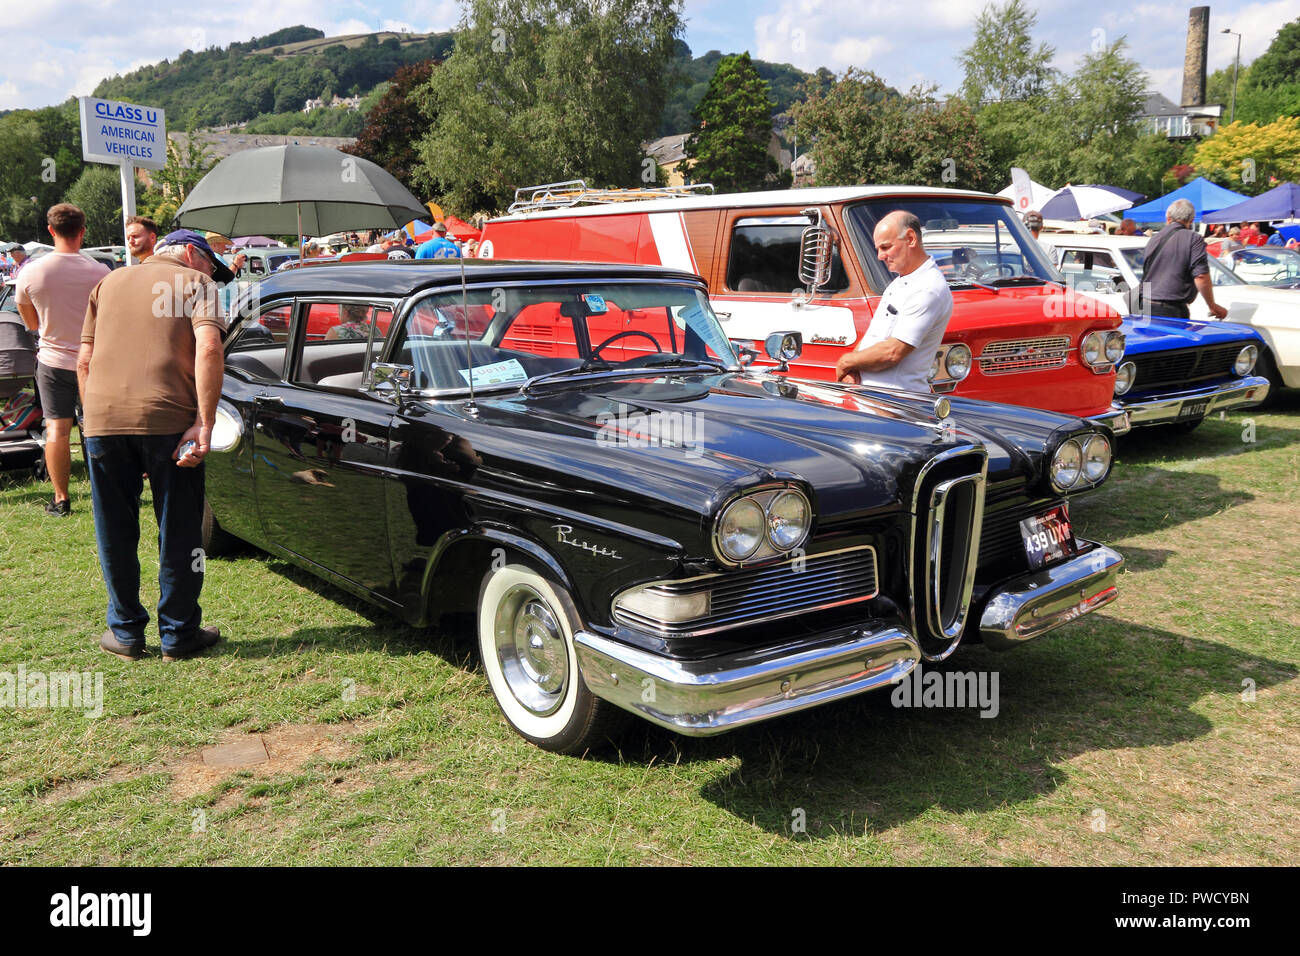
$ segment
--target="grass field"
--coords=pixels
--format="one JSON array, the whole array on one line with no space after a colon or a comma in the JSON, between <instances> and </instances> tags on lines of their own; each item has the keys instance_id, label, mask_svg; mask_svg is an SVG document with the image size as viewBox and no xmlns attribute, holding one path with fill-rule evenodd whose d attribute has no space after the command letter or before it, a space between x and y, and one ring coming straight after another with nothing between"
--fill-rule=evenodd
<instances>
[{"instance_id":1,"label":"grass field","mask_svg":"<svg viewBox=\"0 0 1300 956\"><path fill-rule=\"evenodd\" d=\"M353 864L452 863L769 864L1300 864L1300 703L1296 678L1300 663L1300 394L1291 392L1269 413L1236 413L1181 439L1143 432L1121 442L1115 477L1071 508L1077 532L1115 546L1128 559L1119 603L1008 654L963 648L948 668L998 673L1000 710L988 720L976 708L896 709L885 691L709 740L693 740L635 723L621 751L583 760L548 755L515 736L501 719L467 640L411 629L280 561L255 553L208 561L204 615L230 638L205 658L173 664L119 661L97 650L105 597L95 554L84 467L74 464L74 515L50 520L40 510L49 486L0 476L0 672L99 671L103 679L103 715L43 707L0 707L0 864ZM241 770L205 765L204 748L239 742L264 745L269 759ZM156 549L143 562L146 583L156 574ZM148 505L144 538L154 538Z\"/></svg>"}]
</instances>

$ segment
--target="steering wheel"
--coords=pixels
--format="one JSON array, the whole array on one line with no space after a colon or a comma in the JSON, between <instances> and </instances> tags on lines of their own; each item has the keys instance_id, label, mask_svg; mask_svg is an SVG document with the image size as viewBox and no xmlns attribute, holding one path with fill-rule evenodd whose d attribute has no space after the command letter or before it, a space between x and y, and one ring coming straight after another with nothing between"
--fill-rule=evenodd
<instances>
[{"instance_id":1,"label":"steering wheel","mask_svg":"<svg viewBox=\"0 0 1300 956\"><path fill-rule=\"evenodd\" d=\"M975 266L972 262L971 269L971 276L977 280L982 280L991 274L997 276L1005 276L1012 277L1016 275L1015 268L1009 263L994 263L982 268Z\"/></svg>"},{"instance_id":2,"label":"steering wheel","mask_svg":"<svg viewBox=\"0 0 1300 956\"><path fill-rule=\"evenodd\" d=\"M591 356L593 359L604 349L619 339L630 336L640 336L650 340L654 345L656 352L662 352L663 350L657 341L650 333L634 329L629 329L617 333L607 339L592 349Z\"/></svg>"}]
</instances>

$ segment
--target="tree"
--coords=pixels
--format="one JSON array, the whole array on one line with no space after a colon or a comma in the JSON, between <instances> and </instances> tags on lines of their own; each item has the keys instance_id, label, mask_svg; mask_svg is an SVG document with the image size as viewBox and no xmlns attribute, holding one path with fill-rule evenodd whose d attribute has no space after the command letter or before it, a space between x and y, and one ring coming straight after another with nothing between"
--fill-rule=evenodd
<instances>
[{"instance_id":1,"label":"tree","mask_svg":"<svg viewBox=\"0 0 1300 956\"><path fill-rule=\"evenodd\" d=\"M1300 76L1300 18L1283 26L1276 35L1267 50L1252 63L1250 73L1251 87L1264 88L1295 83Z\"/></svg>"},{"instance_id":2,"label":"tree","mask_svg":"<svg viewBox=\"0 0 1300 956\"><path fill-rule=\"evenodd\" d=\"M1128 176L1131 154L1141 135L1133 120L1141 108L1148 81L1138 62L1124 56L1126 40L1122 37L1108 46L1084 57L1067 84L1058 84L1053 91L1057 117L1053 130L1060 142L1067 147L1061 181L1116 183Z\"/></svg>"},{"instance_id":3,"label":"tree","mask_svg":"<svg viewBox=\"0 0 1300 956\"><path fill-rule=\"evenodd\" d=\"M152 188L145 193L143 204L148 213L165 233L175 216L176 212L196 185L217 162L191 125L184 135L183 141L169 137L166 144L167 161L163 169L151 172Z\"/></svg>"},{"instance_id":4,"label":"tree","mask_svg":"<svg viewBox=\"0 0 1300 956\"><path fill-rule=\"evenodd\" d=\"M123 237L121 184L120 173L117 167L95 164L88 167L68 190L63 200L81 208L86 216L86 233L84 242L85 246L120 244ZM137 180L136 184L137 202L141 197L141 188Z\"/></svg>"},{"instance_id":5,"label":"tree","mask_svg":"<svg viewBox=\"0 0 1300 956\"><path fill-rule=\"evenodd\" d=\"M994 188L998 173L990 160L990 151L980 135L974 112L958 99L936 100L933 88L914 88L903 97L872 72L850 68L827 92L811 91L806 101L792 109L800 142L811 142L816 168L816 181L818 186L869 183L898 183L984 189Z\"/></svg>"},{"instance_id":6,"label":"tree","mask_svg":"<svg viewBox=\"0 0 1300 956\"><path fill-rule=\"evenodd\" d=\"M775 160L766 152L772 133L772 114L775 104L770 95L769 85L759 76L747 52L722 58L703 98L692 113L694 131L686 141L685 150L692 180L711 183L721 192L745 191L759 188L779 172Z\"/></svg>"},{"instance_id":7,"label":"tree","mask_svg":"<svg viewBox=\"0 0 1300 956\"><path fill-rule=\"evenodd\" d=\"M668 71L674 40L681 31L680 0L609 0L595 5L587 0L466 0L454 51L417 97L431 125L419 145L420 166L415 177L446 205L463 212L501 209L519 186L583 177L594 185L637 186L646 167L639 143L651 137L665 102Z\"/></svg>"},{"instance_id":8,"label":"tree","mask_svg":"<svg viewBox=\"0 0 1300 956\"><path fill-rule=\"evenodd\" d=\"M1010 0L1004 5L991 4L985 7L977 20L974 41L958 56L965 73L960 95L975 109L985 103L1030 99L1042 95L1056 74L1049 64L1055 52L1047 43L1041 43L1035 48L1031 35L1038 15L1017 0Z\"/></svg>"},{"instance_id":9,"label":"tree","mask_svg":"<svg viewBox=\"0 0 1300 956\"><path fill-rule=\"evenodd\" d=\"M1300 117L1284 117L1265 125L1245 124L1240 121L1221 128L1215 135L1201 142L1196 149L1192 162L1198 173L1228 188L1253 195L1265 191L1280 182L1300 180Z\"/></svg>"},{"instance_id":10,"label":"tree","mask_svg":"<svg viewBox=\"0 0 1300 956\"><path fill-rule=\"evenodd\" d=\"M424 62L399 68L386 90L366 114L364 124L356 143L344 150L372 161L385 169L412 191L416 191L415 170L419 162L418 143L430 124L414 95L416 91L427 84L435 65L433 61Z\"/></svg>"}]
</instances>

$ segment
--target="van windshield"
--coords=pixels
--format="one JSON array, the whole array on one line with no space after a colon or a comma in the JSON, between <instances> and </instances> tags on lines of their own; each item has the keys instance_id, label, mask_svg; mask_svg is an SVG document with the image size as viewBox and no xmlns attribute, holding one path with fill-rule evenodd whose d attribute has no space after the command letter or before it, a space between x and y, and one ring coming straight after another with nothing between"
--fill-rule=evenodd
<instances>
[{"instance_id":1,"label":"van windshield","mask_svg":"<svg viewBox=\"0 0 1300 956\"><path fill-rule=\"evenodd\" d=\"M1008 204L962 198L939 198L870 200L850 207L848 214L854 241L876 288L883 289L893 278L879 259L872 238L876 226L888 213L901 209L915 214L922 224L922 242L952 286L981 284L994 286L1031 285L1063 281L1048 256Z\"/></svg>"}]
</instances>

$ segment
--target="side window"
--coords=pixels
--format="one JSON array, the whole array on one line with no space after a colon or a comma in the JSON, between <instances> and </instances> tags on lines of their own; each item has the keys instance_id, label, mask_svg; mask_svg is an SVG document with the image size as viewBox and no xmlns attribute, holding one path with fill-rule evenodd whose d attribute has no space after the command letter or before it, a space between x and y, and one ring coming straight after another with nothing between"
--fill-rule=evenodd
<instances>
[{"instance_id":1,"label":"side window","mask_svg":"<svg viewBox=\"0 0 1300 956\"><path fill-rule=\"evenodd\" d=\"M256 317L245 322L239 329L227 353L226 364L239 369L256 379L268 381L279 381L283 375L291 318L291 304L283 304L269 308Z\"/></svg>"},{"instance_id":2,"label":"side window","mask_svg":"<svg viewBox=\"0 0 1300 956\"><path fill-rule=\"evenodd\" d=\"M392 308L388 303L379 304L360 302L311 302L300 305L300 320L304 325L302 359L293 380L298 384L357 389L365 387L368 370L381 351L392 322Z\"/></svg>"},{"instance_id":3,"label":"side window","mask_svg":"<svg viewBox=\"0 0 1300 956\"><path fill-rule=\"evenodd\" d=\"M737 220L732 231L726 278L727 287L736 293L775 293L787 295L803 285L798 276L800 242L802 234L809 224L807 219L801 216L786 217L756 217ZM821 292L838 292L849 286L837 246L834 256L830 280Z\"/></svg>"},{"instance_id":4,"label":"side window","mask_svg":"<svg viewBox=\"0 0 1300 956\"><path fill-rule=\"evenodd\" d=\"M1070 279L1088 280L1092 281L1101 278L1112 279L1121 278L1122 274L1111 255L1105 252L1086 250L1062 250L1060 270Z\"/></svg>"}]
</instances>

